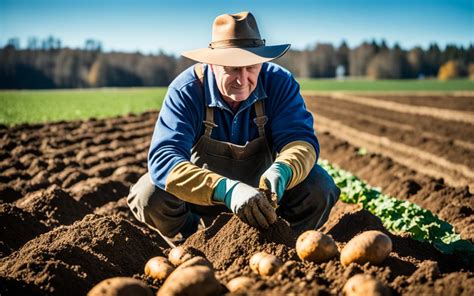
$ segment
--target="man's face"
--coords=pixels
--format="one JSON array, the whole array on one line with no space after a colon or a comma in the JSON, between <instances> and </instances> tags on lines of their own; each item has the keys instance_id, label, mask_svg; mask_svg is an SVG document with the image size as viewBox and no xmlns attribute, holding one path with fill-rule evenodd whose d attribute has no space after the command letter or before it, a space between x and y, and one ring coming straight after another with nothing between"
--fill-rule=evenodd
<instances>
[{"instance_id":1,"label":"man's face","mask_svg":"<svg viewBox=\"0 0 474 296\"><path fill-rule=\"evenodd\" d=\"M259 74L263 64L256 64L251 66L241 67L234 67L211 65L211 68L215 76L218 88L224 100L231 102L238 102L245 101L256 88Z\"/></svg>"}]
</instances>

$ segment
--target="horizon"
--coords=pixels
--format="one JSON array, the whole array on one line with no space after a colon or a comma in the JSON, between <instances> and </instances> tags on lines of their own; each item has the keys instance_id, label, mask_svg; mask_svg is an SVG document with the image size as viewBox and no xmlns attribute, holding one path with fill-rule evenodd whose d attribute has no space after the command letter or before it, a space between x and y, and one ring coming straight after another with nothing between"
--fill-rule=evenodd
<instances>
[{"instance_id":1,"label":"horizon","mask_svg":"<svg viewBox=\"0 0 474 296\"><path fill-rule=\"evenodd\" d=\"M324 4L320 1L301 0L290 3L275 3L265 0L255 3L248 0L221 2L211 1L199 4L186 0L163 4L148 0L131 2L127 0L84 1L70 4L65 1L57 0L42 1L38 0L0 0L0 47L4 47L10 38L20 38L20 48L26 48L28 38L35 37L42 40L52 36L61 40L61 46L74 49L83 48L87 39L101 41L103 52L139 52L146 55L162 52L173 55L178 55L183 51L207 46L210 40L212 22L217 15L224 13L234 13L245 10L251 11L255 16L262 36L270 45L274 44L291 43L294 50L302 50L313 47L318 43L331 43L337 48L344 40L351 49L367 41L380 43L383 39L390 48L399 43L401 48L408 49L419 46L426 50L430 44L435 43L442 49L449 45L468 47L474 43L474 2L469 0L445 1L400 1L395 4L381 4L376 1L337 1ZM195 12L202 10L201 15Z\"/></svg>"}]
</instances>

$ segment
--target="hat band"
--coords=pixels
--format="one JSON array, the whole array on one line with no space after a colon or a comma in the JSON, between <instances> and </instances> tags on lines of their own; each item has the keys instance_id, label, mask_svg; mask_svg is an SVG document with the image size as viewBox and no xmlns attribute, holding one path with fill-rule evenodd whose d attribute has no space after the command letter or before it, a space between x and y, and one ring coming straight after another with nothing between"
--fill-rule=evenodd
<instances>
[{"instance_id":1,"label":"hat band","mask_svg":"<svg viewBox=\"0 0 474 296\"><path fill-rule=\"evenodd\" d=\"M231 48L235 47L239 48L252 47L258 47L265 46L265 39L230 39L226 40L222 40L216 41L209 43L209 48L213 49L226 48Z\"/></svg>"}]
</instances>

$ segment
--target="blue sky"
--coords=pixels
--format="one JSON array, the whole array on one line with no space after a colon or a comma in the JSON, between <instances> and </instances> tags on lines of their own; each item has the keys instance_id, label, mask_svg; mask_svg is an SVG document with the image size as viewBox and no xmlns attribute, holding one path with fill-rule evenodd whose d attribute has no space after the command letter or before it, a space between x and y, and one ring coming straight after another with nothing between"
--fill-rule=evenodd
<instances>
[{"instance_id":1,"label":"blue sky","mask_svg":"<svg viewBox=\"0 0 474 296\"><path fill-rule=\"evenodd\" d=\"M166 1L84 0L73 1L45 0L0 0L0 46L4 45L10 37L20 37L20 46L25 47L28 36L35 36L42 39L52 35L61 39L63 45L71 47L83 47L85 39L92 38L102 41L104 50L150 53L156 53L160 48L169 53L178 54L183 51L206 46L210 40L213 19L218 15L224 13L234 13L246 10L253 12L257 19L262 37L266 39L268 44L291 43L293 48L301 50L318 42L328 42L338 45L345 39L352 48L365 40L384 38L390 46L397 42L405 49L418 45L426 48L431 42L436 42L443 47L448 43L452 43L466 46L474 42L474 0L428 1L407 0L389 1L342 1L294 0L290 1L244 0L197 1L183 0Z\"/></svg>"}]
</instances>

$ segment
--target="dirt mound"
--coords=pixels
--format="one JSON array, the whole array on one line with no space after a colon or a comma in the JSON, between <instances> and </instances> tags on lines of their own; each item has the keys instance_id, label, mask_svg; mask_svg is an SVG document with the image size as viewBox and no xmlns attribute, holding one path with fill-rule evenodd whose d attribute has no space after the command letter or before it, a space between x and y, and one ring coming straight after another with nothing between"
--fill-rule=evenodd
<instances>
[{"instance_id":1,"label":"dirt mound","mask_svg":"<svg viewBox=\"0 0 474 296\"><path fill-rule=\"evenodd\" d=\"M59 295L84 295L93 285L106 278L113 276L131 276L136 273L142 273L144 265L149 258L162 254L162 250L157 243L150 239L138 228L131 223L117 216L108 216L88 215L82 220L77 222L70 226L61 226L28 242L20 250L1 260L0 275L3 277L21 281L27 284L34 284L46 294L53 293Z\"/></svg>"},{"instance_id":2,"label":"dirt mound","mask_svg":"<svg viewBox=\"0 0 474 296\"><path fill-rule=\"evenodd\" d=\"M465 295L467 296L474 295L474 276L468 274L459 272L449 274L443 278L435 279L431 278L429 273L417 278L410 277L405 294L403 295L412 295L416 296L421 295ZM421 270L424 267L420 267Z\"/></svg>"},{"instance_id":3,"label":"dirt mound","mask_svg":"<svg viewBox=\"0 0 474 296\"><path fill-rule=\"evenodd\" d=\"M29 240L50 229L35 217L29 213L13 205L5 203L0 203L0 230L1 235L0 240L0 257L4 257L8 255L19 248Z\"/></svg>"},{"instance_id":4,"label":"dirt mound","mask_svg":"<svg viewBox=\"0 0 474 296\"><path fill-rule=\"evenodd\" d=\"M13 202L22 197L21 192L18 191L5 184L0 184L0 202L8 203Z\"/></svg>"},{"instance_id":5,"label":"dirt mound","mask_svg":"<svg viewBox=\"0 0 474 296\"><path fill-rule=\"evenodd\" d=\"M69 190L74 197L88 206L92 208L99 207L111 201L115 201L123 197L128 195L129 190L128 186L121 181L110 178L100 179L102 178L91 178L80 182L76 184L71 188Z\"/></svg>"},{"instance_id":6,"label":"dirt mound","mask_svg":"<svg viewBox=\"0 0 474 296\"><path fill-rule=\"evenodd\" d=\"M130 221L135 219L135 218L129 208L126 201L126 197L124 197L116 201L112 201L107 203L100 207L95 209L94 212L95 214L104 215L116 215L121 216L121 217Z\"/></svg>"},{"instance_id":7,"label":"dirt mound","mask_svg":"<svg viewBox=\"0 0 474 296\"><path fill-rule=\"evenodd\" d=\"M128 221L141 230L145 235L156 243L163 248L168 248L169 246L159 234L154 230L148 227L144 224L137 220L133 215L131 211L126 202L126 196L116 201L112 201L94 210L94 214L106 216L118 216Z\"/></svg>"},{"instance_id":8,"label":"dirt mound","mask_svg":"<svg viewBox=\"0 0 474 296\"><path fill-rule=\"evenodd\" d=\"M91 212L91 209L82 203L75 200L67 193L56 185L52 185L48 189L37 191L18 200L16 204L18 207L30 213L38 219L48 226L53 227L72 224L74 221L82 219L86 214Z\"/></svg>"},{"instance_id":9,"label":"dirt mound","mask_svg":"<svg viewBox=\"0 0 474 296\"><path fill-rule=\"evenodd\" d=\"M259 251L265 251L273 254L283 259L289 259L288 252L295 246L296 240L295 236L285 220L279 219L270 229L261 231L242 222L237 216L230 214L221 214L210 227L196 233L186 240L185 245L193 247L204 253L207 259L211 261L216 269L225 269L235 265L242 265L246 264L252 255Z\"/></svg>"},{"instance_id":10,"label":"dirt mound","mask_svg":"<svg viewBox=\"0 0 474 296\"><path fill-rule=\"evenodd\" d=\"M389 235L389 232L385 228L382 223L380 219L372 214L366 210L356 210L356 211L347 213L339 219L337 224L333 227L327 232L337 241L342 242L346 242L358 234L365 231L372 230L376 230L384 232ZM354 227L355 224L358 227Z\"/></svg>"}]
</instances>

